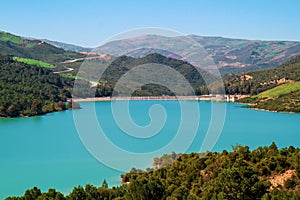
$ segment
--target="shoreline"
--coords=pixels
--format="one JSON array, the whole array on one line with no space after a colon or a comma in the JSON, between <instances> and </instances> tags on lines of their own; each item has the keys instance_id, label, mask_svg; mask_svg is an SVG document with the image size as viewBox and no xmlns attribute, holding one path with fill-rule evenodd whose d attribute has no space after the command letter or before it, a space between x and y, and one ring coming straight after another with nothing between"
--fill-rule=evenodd
<instances>
[{"instance_id":1,"label":"shoreline","mask_svg":"<svg viewBox=\"0 0 300 200\"><path fill-rule=\"evenodd\" d=\"M245 97L245 95L201 95L199 96L141 96L121 97L103 97L83 98L73 98L71 99L75 102L87 102L106 101L127 100L181 100L200 101L210 101L229 102L234 102L234 101Z\"/></svg>"},{"instance_id":2,"label":"shoreline","mask_svg":"<svg viewBox=\"0 0 300 200\"><path fill-rule=\"evenodd\" d=\"M249 107L247 108L249 109L258 111L271 112L275 113L290 114L300 114L300 113L296 112L292 112L282 111L269 110L261 108Z\"/></svg>"}]
</instances>

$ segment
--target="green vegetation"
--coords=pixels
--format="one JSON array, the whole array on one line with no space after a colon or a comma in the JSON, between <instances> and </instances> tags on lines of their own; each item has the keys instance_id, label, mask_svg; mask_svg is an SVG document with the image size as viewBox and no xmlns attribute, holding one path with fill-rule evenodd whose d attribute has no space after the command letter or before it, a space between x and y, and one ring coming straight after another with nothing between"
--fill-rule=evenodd
<instances>
[{"instance_id":1,"label":"green vegetation","mask_svg":"<svg viewBox=\"0 0 300 200\"><path fill-rule=\"evenodd\" d=\"M214 77L204 70L200 70L201 74L195 68L195 67L188 63L183 61L165 57L157 53L153 53L141 58L135 58L124 56L119 57L110 64L103 74L101 81L106 82L114 86L119 79L127 72L134 67L140 65L152 63L160 64L168 66L176 70L182 75L184 76L194 89L199 88L206 85L202 75L205 75L207 79L214 80ZM134 95L138 96L142 96L146 95L150 96L165 95L173 95L173 93L168 89L164 87L157 84L147 84L142 87L136 91ZM140 74L136 79L143 79L143 74ZM191 94L186 94L186 91L180 91L183 93L179 95L193 95ZM180 82L174 87L178 87L182 86Z\"/></svg>"},{"instance_id":2,"label":"green vegetation","mask_svg":"<svg viewBox=\"0 0 300 200\"><path fill-rule=\"evenodd\" d=\"M67 98L71 97L70 90L74 80L67 79L53 73L48 69L26 64L21 62L18 62L10 56L6 56L0 55L0 117L15 117L39 115L50 112L63 110L67 109L67 105L63 102L66 102Z\"/></svg>"},{"instance_id":3,"label":"green vegetation","mask_svg":"<svg viewBox=\"0 0 300 200\"><path fill-rule=\"evenodd\" d=\"M21 37L13 35L9 33L4 32L0 32L0 40L5 41L9 41L16 44L20 44L24 41L23 40Z\"/></svg>"},{"instance_id":4,"label":"green vegetation","mask_svg":"<svg viewBox=\"0 0 300 200\"><path fill-rule=\"evenodd\" d=\"M267 90L273 88L286 81L290 81L291 80L296 81L300 81L300 56L297 56L289 61L273 69L263 70L250 72L246 74L228 77L224 79L224 84L227 94L246 94L255 95Z\"/></svg>"},{"instance_id":5,"label":"green vegetation","mask_svg":"<svg viewBox=\"0 0 300 200\"><path fill-rule=\"evenodd\" d=\"M253 96L253 98L273 98L278 96L281 95L290 94L288 93L294 92L300 90L300 82L289 82L291 83L286 83L278 86L269 90L263 92L257 95Z\"/></svg>"},{"instance_id":6,"label":"green vegetation","mask_svg":"<svg viewBox=\"0 0 300 200\"><path fill-rule=\"evenodd\" d=\"M61 73L60 76L66 78L72 79L76 79L78 77L74 75Z\"/></svg>"},{"instance_id":7,"label":"green vegetation","mask_svg":"<svg viewBox=\"0 0 300 200\"><path fill-rule=\"evenodd\" d=\"M92 81L96 82L96 80L90 80L83 78L79 76L72 75L67 73L60 73L60 77L61 76L65 78L72 79L77 79L82 80L88 82Z\"/></svg>"},{"instance_id":8,"label":"green vegetation","mask_svg":"<svg viewBox=\"0 0 300 200\"><path fill-rule=\"evenodd\" d=\"M53 64L61 62L70 59L82 58L84 56L78 53L70 51L66 51L62 49L56 47L39 40L33 40L25 39L21 37L13 35L9 33L3 32L0 31L0 54L7 55L11 55L22 58L28 58L45 62Z\"/></svg>"},{"instance_id":9,"label":"green vegetation","mask_svg":"<svg viewBox=\"0 0 300 200\"><path fill-rule=\"evenodd\" d=\"M41 67L48 68L52 69L50 68L55 68L55 66L51 64L44 62L32 59L24 58L17 57L13 57L13 60L19 62L25 63L31 65L35 65Z\"/></svg>"},{"instance_id":10,"label":"green vegetation","mask_svg":"<svg viewBox=\"0 0 300 200\"><path fill-rule=\"evenodd\" d=\"M265 94L260 94L256 96L239 100L240 101L238 102L250 104L246 107L265 110L281 112L287 112L300 113L300 88L296 91L292 91L289 93L285 93L287 90L284 85L281 86L277 86L281 88L279 89L275 88L271 89L272 91L267 90L269 91L264 92ZM272 95L272 97L267 97L264 95L267 94ZM273 95L278 94L277 97ZM284 88L284 90L281 89Z\"/></svg>"},{"instance_id":11,"label":"green vegetation","mask_svg":"<svg viewBox=\"0 0 300 200\"><path fill-rule=\"evenodd\" d=\"M146 172L134 170L130 173L121 176L123 183L121 186L109 188L105 179L101 187L97 187L90 185L75 187L71 193L65 196L54 189L49 189L48 192L42 192L37 187L27 190L23 197L9 197L5 200L48 199L75 200L76 199L101 200L172 200L221 200L225 199L240 200L245 200L260 199L265 200L294 199L292 200L300 199L300 149L291 146L287 148L278 149L274 142L269 147L259 147L251 151L247 146L234 145L232 153L225 150L219 153L215 152L209 152L205 154L194 153L181 155L168 166L151 171ZM171 158L177 155L173 154L165 157Z\"/></svg>"},{"instance_id":12,"label":"green vegetation","mask_svg":"<svg viewBox=\"0 0 300 200\"><path fill-rule=\"evenodd\" d=\"M300 56L296 56L291 60L283 64L276 68L272 69L256 71L250 72L242 75L229 77L224 80L224 84L226 89L226 94L249 94L252 96L249 98L245 98L238 101L242 103L246 103L250 104L247 107L272 111L285 112L292 112L299 113L300 111Z\"/></svg>"}]
</instances>

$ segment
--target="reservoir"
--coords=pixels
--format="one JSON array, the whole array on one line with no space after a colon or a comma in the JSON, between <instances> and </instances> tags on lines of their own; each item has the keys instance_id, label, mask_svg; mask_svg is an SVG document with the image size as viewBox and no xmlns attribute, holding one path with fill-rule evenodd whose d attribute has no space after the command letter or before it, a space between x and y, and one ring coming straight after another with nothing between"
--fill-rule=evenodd
<instances>
[{"instance_id":1,"label":"reservoir","mask_svg":"<svg viewBox=\"0 0 300 200\"><path fill-rule=\"evenodd\" d=\"M213 142L213 151L231 150L233 144L249 145L251 149L261 146L269 145L274 141L278 147L300 146L300 132L299 127L300 115L296 114L269 112L247 109L238 104L222 102L194 101L200 114L198 119L192 113L196 110L190 110L188 105L183 112L179 101L171 100L137 100L128 102L128 108L131 118L128 122L126 112L121 112L119 106L113 107L114 101L98 102L80 102L82 109L77 110L52 113L42 116L11 119L0 119L0 200L8 196L23 195L26 189L36 186L45 192L50 188L54 188L63 193L69 193L75 186L88 184L101 185L105 178L110 186L120 185L120 175L130 171L131 167L144 169L152 166L153 156L160 156L164 153L182 153L182 146L187 146L185 153L194 152L199 152L204 141L212 120L222 128L220 133L212 133L218 135ZM106 138L117 150L114 151L101 140L87 144L87 140L82 141L86 136L97 130L88 124L93 120L97 121ZM219 106L226 108L224 122L216 116L212 116L212 105ZM178 132L182 127L187 139L178 140L176 146L172 146L164 151L164 147L176 139ZM123 155L133 156L139 154L139 159L130 158ZM162 127L150 126L152 122ZM119 148L124 154L116 153ZM138 127L132 127L131 121ZM86 112L93 109L94 113ZM137 130L142 130L139 136ZM181 124L184 119L186 124ZM134 135L130 133L133 129ZM188 136L195 134L192 138ZM151 135L152 131L156 133Z\"/></svg>"}]
</instances>

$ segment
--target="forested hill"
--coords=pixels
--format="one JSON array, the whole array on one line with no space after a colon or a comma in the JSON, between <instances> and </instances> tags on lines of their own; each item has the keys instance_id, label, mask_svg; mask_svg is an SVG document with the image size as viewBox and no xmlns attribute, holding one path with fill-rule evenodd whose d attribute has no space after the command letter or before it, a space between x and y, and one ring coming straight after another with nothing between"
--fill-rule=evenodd
<instances>
[{"instance_id":1,"label":"forested hill","mask_svg":"<svg viewBox=\"0 0 300 200\"><path fill-rule=\"evenodd\" d=\"M206 71L200 69L201 73L200 74L194 66L187 62L171 58L166 57L156 53L153 53L141 58L135 58L127 56L121 56L112 62L103 74L102 79L113 85L127 72L134 67L145 64L154 63L168 66L178 71L182 75L184 76L194 89L198 88L206 85L204 78L202 76L206 78L211 81L214 80L214 77ZM134 95L140 96L163 95L172 95L172 92L166 88L153 84L148 84L143 86L140 90L136 91ZM139 78L143 78L144 74L140 74ZM181 95L186 95L184 90ZM165 77L170 79L172 77ZM191 93L187 95L192 95ZM177 84L180 85L180 83Z\"/></svg>"},{"instance_id":2,"label":"forested hill","mask_svg":"<svg viewBox=\"0 0 300 200\"><path fill-rule=\"evenodd\" d=\"M81 186L75 187L71 193L65 196L54 189L49 189L48 192L42 192L36 187L27 190L23 197L10 197L5 200L45 199L76 200L74 199L103 200L218 200L256 200L260 199L265 200L278 200L289 199L296 200L300 199L300 149L291 146L287 148L278 149L274 142L269 147L259 147L251 151L248 146L234 146L232 152L224 151L219 153L211 152L201 155L194 153L182 155L169 166L148 172L134 173L134 172L123 175L123 185L117 187L109 188L105 180L100 188L89 184L84 187Z\"/></svg>"},{"instance_id":3,"label":"forested hill","mask_svg":"<svg viewBox=\"0 0 300 200\"><path fill-rule=\"evenodd\" d=\"M224 83L226 90L227 94L249 94L254 95L267 90L275 87L281 84L292 81L300 81L300 56L296 56L296 57L273 69L262 70L250 72L245 74L228 77L224 79Z\"/></svg>"},{"instance_id":4,"label":"forested hill","mask_svg":"<svg viewBox=\"0 0 300 200\"><path fill-rule=\"evenodd\" d=\"M66 51L39 40L31 40L20 37L6 32L0 31L0 54L8 55L12 55L20 57L29 58L38 60L51 63L61 62L69 59L73 59L85 57L80 54L75 52L70 51Z\"/></svg>"},{"instance_id":5,"label":"forested hill","mask_svg":"<svg viewBox=\"0 0 300 200\"><path fill-rule=\"evenodd\" d=\"M69 90L72 86L72 80L64 78L57 74L53 74L50 70L43 68L14 61L12 56L0 55L0 117L14 117L38 115L54 111L58 111L66 109L65 101L67 97L71 97Z\"/></svg>"}]
</instances>

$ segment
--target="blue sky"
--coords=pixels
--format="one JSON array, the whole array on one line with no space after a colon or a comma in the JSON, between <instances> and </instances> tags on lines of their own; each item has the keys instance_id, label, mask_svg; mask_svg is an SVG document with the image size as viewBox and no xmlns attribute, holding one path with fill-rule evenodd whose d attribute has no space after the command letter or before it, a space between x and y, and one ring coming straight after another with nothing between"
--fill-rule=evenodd
<instances>
[{"instance_id":1,"label":"blue sky","mask_svg":"<svg viewBox=\"0 0 300 200\"><path fill-rule=\"evenodd\" d=\"M294 0L180 0L84 0L1 0L0 15L0 29L9 32L19 35L38 38L45 38L85 46L95 47L102 41L111 36L118 33L129 30L142 27L157 27L171 29L187 34L194 34L206 36L219 36L235 38L257 39L264 40L293 40L300 41L300 28L299 24L300 18L300 0Z\"/></svg>"}]
</instances>

